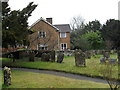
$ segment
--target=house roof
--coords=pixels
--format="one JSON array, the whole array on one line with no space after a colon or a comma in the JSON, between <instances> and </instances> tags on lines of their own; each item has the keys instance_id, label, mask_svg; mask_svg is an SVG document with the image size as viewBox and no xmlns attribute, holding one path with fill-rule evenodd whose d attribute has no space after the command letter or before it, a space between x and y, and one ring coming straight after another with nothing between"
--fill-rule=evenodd
<instances>
[{"instance_id":1,"label":"house roof","mask_svg":"<svg viewBox=\"0 0 120 90\"><path fill-rule=\"evenodd\" d=\"M41 17L40 19L39 19L29 27L28 26L29 30L31 28L38 23L38 22L43 21L51 26L57 30L57 31L62 32L70 32L71 30L71 29L69 24L63 24L53 25Z\"/></svg>"},{"instance_id":2,"label":"house roof","mask_svg":"<svg viewBox=\"0 0 120 90\"><path fill-rule=\"evenodd\" d=\"M46 21L46 20L41 17L40 19L39 19L34 23L30 26L28 28L30 29L31 28L39 22L42 21L46 22L48 24L54 28L58 31L59 31L59 29L50 23Z\"/></svg>"},{"instance_id":3,"label":"house roof","mask_svg":"<svg viewBox=\"0 0 120 90\"><path fill-rule=\"evenodd\" d=\"M61 24L57 25L53 25L59 29L59 32L70 32L71 30L70 25L68 24Z\"/></svg>"}]
</instances>

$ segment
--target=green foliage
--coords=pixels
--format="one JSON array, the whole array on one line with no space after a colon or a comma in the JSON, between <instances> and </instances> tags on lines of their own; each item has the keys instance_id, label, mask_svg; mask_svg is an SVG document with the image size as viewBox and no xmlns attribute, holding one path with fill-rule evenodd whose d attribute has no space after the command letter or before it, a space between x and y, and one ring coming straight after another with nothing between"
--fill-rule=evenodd
<instances>
[{"instance_id":1,"label":"green foliage","mask_svg":"<svg viewBox=\"0 0 120 90\"><path fill-rule=\"evenodd\" d=\"M119 20L111 19L109 21L108 19L105 25L104 23L102 30L101 30L103 38L105 39L103 40L107 40L105 41L109 40L114 43L111 43L114 45L112 47L120 50L120 29L119 31L120 27L120 21Z\"/></svg>"},{"instance_id":2,"label":"green foliage","mask_svg":"<svg viewBox=\"0 0 120 90\"><path fill-rule=\"evenodd\" d=\"M38 5L34 5L33 2L29 3L29 5L21 10L22 11L18 10L13 10L12 12L8 6L7 2L6 2L2 4L3 11L2 13L3 17L2 15L3 19L2 17L3 27L2 25L3 32L3 36L2 34L3 40L3 47L8 47L8 45L11 45L13 48L13 46L16 47L16 45L27 45L28 43L27 37L29 34L28 25L28 21L27 23L29 16L30 18L31 14L37 6Z\"/></svg>"},{"instance_id":3,"label":"green foliage","mask_svg":"<svg viewBox=\"0 0 120 90\"><path fill-rule=\"evenodd\" d=\"M111 19L109 21L108 19L105 25L104 23L102 30L101 29L102 35L105 41L109 41L109 44L106 46L109 46L111 50L112 49L116 49L118 52L118 57L120 57L120 52L119 54L120 48L120 21L119 20ZM120 64L120 58L118 58L118 64Z\"/></svg>"},{"instance_id":4,"label":"green foliage","mask_svg":"<svg viewBox=\"0 0 120 90\"><path fill-rule=\"evenodd\" d=\"M95 31L97 32L89 32L84 34L80 36L76 34L75 33L75 32L71 34L71 40L72 38L71 42L71 45L72 49L80 49L84 51L92 49L100 49L104 48L104 42L102 38L101 33L100 31Z\"/></svg>"},{"instance_id":5,"label":"green foliage","mask_svg":"<svg viewBox=\"0 0 120 90\"><path fill-rule=\"evenodd\" d=\"M82 29L75 30L74 32L74 29L72 33L71 31L71 48L74 49L82 49L83 51L93 49L100 49L104 48L104 42L101 35L100 30L101 30L101 26L102 26L98 20L94 20L96 21L92 21L85 25L84 26Z\"/></svg>"},{"instance_id":6,"label":"green foliage","mask_svg":"<svg viewBox=\"0 0 120 90\"><path fill-rule=\"evenodd\" d=\"M103 47L104 42L101 36L101 33L98 31L94 32L90 32L85 34L80 37L85 39L88 40L89 44L90 44L90 48L93 49L102 49Z\"/></svg>"},{"instance_id":7,"label":"green foliage","mask_svg":"<svg viewBox=\"0 0 120 90\"><path fill-rule=\"evenodd\" d=\"M89 48L89 43L86 38L84 38L80 37L80 36L77 32L77 31L73 32L72 31L70 38L71 36L71 49L80 49L84 51L89 49L90 47Z\"/></svg>"},{"instance_id":8,"label":"green foliage","mask_svg":"<svg viewBox=\"0 0 120 90\"><path fill-rule=\"evenodd\" d=\"M98 20L94 20L96 21L92 21L88 23L85 27L85 30L88 32L97 32L95 31L100 30L101 26L102 26Z\"/></svg>"}]
</instances>

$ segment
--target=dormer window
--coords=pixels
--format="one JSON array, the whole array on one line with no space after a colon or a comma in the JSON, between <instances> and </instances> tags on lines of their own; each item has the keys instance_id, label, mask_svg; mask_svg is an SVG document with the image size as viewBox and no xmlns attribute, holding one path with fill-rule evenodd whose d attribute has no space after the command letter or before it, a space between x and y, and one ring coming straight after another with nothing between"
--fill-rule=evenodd
<instances>
[{"instance_id":1,"label":"dormer window","mask_svg":"<svg viewBox=\"0 0 120 90\"><path fill-rule=\"evenodd\" d=\"M60 34L60 38L66 38L66 32L61 32Z\"/></svg>"},{"instance_id":2,"label":"dormer window","mask_svg":"<svg viewBox=\"0 0 120 90\"><path fill-rule=\"evenodd\" d=\"M45 38L46 36L46 32L42 31L38 31L38 37L41 38Z\"/></svg>"}]
</instances>

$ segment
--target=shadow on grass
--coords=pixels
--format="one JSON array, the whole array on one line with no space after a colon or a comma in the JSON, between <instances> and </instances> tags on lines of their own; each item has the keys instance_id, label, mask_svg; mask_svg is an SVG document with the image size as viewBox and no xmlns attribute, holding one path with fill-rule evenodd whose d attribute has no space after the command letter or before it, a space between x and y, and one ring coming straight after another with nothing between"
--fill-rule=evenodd
<instances>
[{"instance_id":1,"label":"shadow on grass","mask_svg":"<svg viewBox=\"0 0 120 90\"><path fill-rule=\"evenodd\" d=\"M9 88L9 86L2 84L2 88Z\"/></svg>"}]
</instances>

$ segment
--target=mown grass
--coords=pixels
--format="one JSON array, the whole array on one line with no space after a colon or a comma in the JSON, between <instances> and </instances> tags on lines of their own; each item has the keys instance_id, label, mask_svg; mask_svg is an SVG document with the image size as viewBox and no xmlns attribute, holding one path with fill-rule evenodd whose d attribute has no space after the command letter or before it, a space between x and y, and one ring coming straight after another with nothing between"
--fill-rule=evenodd
<instances>
[{"instance_id":1,"label":"mown grass","mask_svg":"<svg viewBox=\"0 0 120 90\"><path fill-rule=\"evenodd\" d=\"M62 77L52 75L44 74L29 72L27 72L14 70L12 72L12 85L8 86L10 87L3 85L3 88L109 88L108 84L98 83L90 81L85 80L81 80L73 79Z\"/></svg>"},{"instance_id":2,"label":"mown grass","mask_svg":"<svg viewBox=\"0 0 120 90\"><path fill-rule=\"evenodd\" d=\"M8 60L12 60L9 58L0 58L0 60L4 61Z\"/></svg>"},{"instance_id":3,"label":"mown grass","mask_svg":"<svg viewBox=\"0 0 120 90\"><path fill-rule=\"evenodd\" d=\"M2 90L2 71L0 69L0 90Z\"/></svg>"},{"instance_id":4,"label":"mown grass","mask_svg":"<svg viewBox=\"0 0 120 90\"><path fill-rule=\"evenodd\" d=\"M86 74L92 76L102 76L101 72L101 68L105 67L105 65L104 64L100 64L99 60L102 55L97 55L95 59L95 57L93 57L90 59L86 59L86 67L76 67L75 65L75 61L74 57L65 57L63 63L59 64L61 63L44 62L42 62L38 59L37 58L35 62L30 62L26 61L29 59L27 58L23 60L23 59L21 60L17 60L16 62L12 62L10 59L8 63L6 61L5 64L8 66L23 67L27 68L42 69L48 69L64 71L68 72L77 73ZM118 78L118 67L117 65L113 65L113 78ZM117 58L117 55L111 55L111 58ZM4 62L2 63L4 64Z\"/></svg>"}]
</instances>

